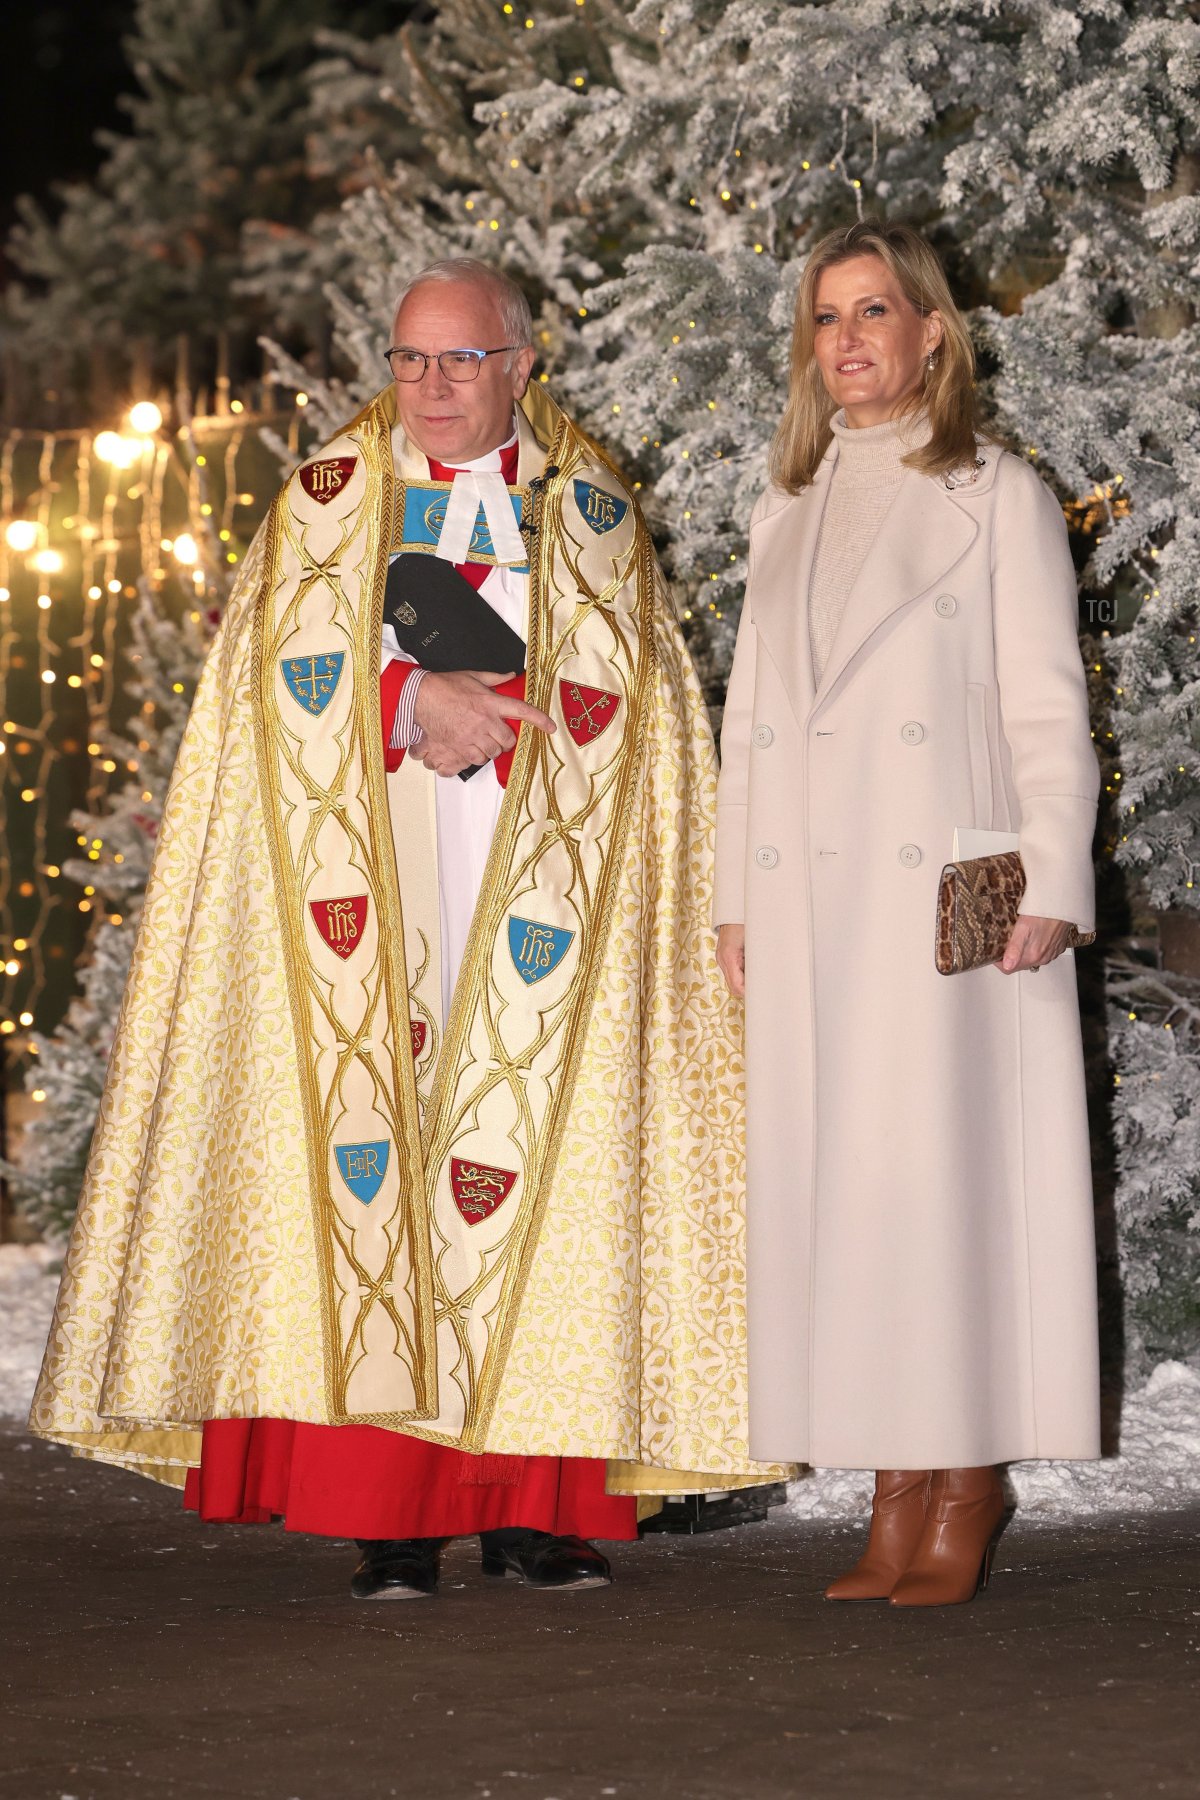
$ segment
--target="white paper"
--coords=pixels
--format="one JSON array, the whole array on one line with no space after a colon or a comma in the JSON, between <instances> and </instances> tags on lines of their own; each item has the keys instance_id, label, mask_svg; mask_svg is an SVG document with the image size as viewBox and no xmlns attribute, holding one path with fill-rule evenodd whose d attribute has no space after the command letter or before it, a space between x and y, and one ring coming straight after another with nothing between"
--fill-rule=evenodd
<instances>
[{"instance_id":1,"label":"white paper","mask_svg":"<svg viewBox=\"0 0 1200 1800\"><path fill-rule=\"evenodd\" d=\"M968 828L955 828L953 836L952 861L961 861L1005 853L1019 849L1019 835L1014 833Z\"/></svg>"}]
</instances>

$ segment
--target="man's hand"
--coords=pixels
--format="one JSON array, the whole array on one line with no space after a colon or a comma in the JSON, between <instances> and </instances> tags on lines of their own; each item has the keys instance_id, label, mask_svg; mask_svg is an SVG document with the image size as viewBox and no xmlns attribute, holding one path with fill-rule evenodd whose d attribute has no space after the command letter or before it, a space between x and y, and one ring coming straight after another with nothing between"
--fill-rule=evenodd
<instances>
[{"instance_id":1,"label":"man's hand","mask_svg":"<svg viewBox=\"0 0 1200 1800\"><path fill-rule=\"evenodd\" d=\"M724 924L718 928L717 961L731 994L736 998L745 998L745 925L739 924Z\"/></svg>"},{"instance_id":2,"label":"man's hand","mask_svg":"<svg viewBox=\"0 0 1200 1800\"><path fill-rule=\"evenodd\" d=\"M557 727L548 714L524 701L498 695L492 690L513 678L511 674L465 671L448 673L426 673L415 701L414 720L423 733L408 753L437 775L454 776L469 767L481 765L513 747L517 739L506 719L512 719L552 734Z\"/></svg>"},{"instance_id":3,"label":"man's hand","mask_svg":"<svg viewBox=\"0 0 1200 1800\"><path fill-rule=\"evenodd\" d=\"M1006 974L1027 970L1035 970L1057 958L1067 947L1071 928L1069 923L1044 917L1019 915L1017 919L1002 958L994 965Z\"/></svg>"}]
</instances>

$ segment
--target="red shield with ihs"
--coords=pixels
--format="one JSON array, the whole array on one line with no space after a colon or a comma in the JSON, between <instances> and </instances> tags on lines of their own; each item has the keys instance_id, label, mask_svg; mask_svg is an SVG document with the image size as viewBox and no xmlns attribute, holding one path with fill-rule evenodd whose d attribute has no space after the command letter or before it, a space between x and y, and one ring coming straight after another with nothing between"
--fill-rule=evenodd
<instances>
[{"instance_id":1,"label":"red shield with ihs","mask_svg":"<svg viewBox=\"0 0 1200 1800\"><path fill-rule=\"evenodd\" d=\"M577 745L585 747L599 737L616 716L620 703L620 695L563 679L560 683L560 697L564 720L570 735Z\"/></svg>"},{"instance_id":2,"label":"red shield with ihs","mask_svg":"<svg viewBox=\"0 0 1200 1800\"><path fill-rule=\"evenodd\" d=\"M328 947L343 960L349 957L361 942L367 916L368 896L362 895L345 898L310 902L310 909L317 928Z\"/></svg>"},{"instance_id":3,"label":"red shield with ihs","mask_svg":"<svg viewBox=\"0 0 1200 1800\"><path fill-rule=\"evenodd\" d=\"M357 464L357 456L341 456L317 461L299 468L298 474L302 487L309 497L325 506L344 490Z\"/></svg>"},{"instance_id":4,"label":"red shield with ihs","mask_svg":"<svg viewBox=\"0 0 1200 1800\"><path fill-rule=\"evenodd\" d=\"M450 1157L450 1173L453 1196L459 1211L468 1225L474 1225L490 1217L508 1196L517 1178L516 1173L482 1164L472 1160Z\"/></svg>"}]
</instances>

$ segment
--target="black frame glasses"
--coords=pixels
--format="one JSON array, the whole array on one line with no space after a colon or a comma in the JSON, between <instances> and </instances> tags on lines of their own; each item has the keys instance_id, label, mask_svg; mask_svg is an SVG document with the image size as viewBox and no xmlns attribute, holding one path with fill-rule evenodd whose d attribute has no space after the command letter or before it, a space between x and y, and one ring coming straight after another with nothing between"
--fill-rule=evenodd
<instances>
[{"instance_id":1,"label":"black frame glasses","mask_svg":"<svg viewBox=\"0 0 1200 1800\"><path fill-rule=\"evenodd\" d=\"M463 383L476 381L483 363L490 356L514 352L519 346L505 345L490 349L458 348L431 355L403 346L392 346L383 355L395 380L404 383L417 383L424 379L430 363L436 361L443 377L452 382ZM398 373L392 359L399 355L413 360L408 364L409 373ZM419 373L412 372L417 362L421 363Z\"/></svg>"}]
</instances>

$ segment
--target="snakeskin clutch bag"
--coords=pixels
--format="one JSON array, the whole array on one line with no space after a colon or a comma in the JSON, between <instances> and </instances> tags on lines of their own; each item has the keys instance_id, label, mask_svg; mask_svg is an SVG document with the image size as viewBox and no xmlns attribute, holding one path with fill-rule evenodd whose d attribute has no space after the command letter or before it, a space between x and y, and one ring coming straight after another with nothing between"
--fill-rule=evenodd
<instances>
[{"instance_id":1,"label":"snakeskin clutch bag","mask_svg":"<svg viewBox=\"0 0 1200 1800\"><path fill-rule=\"evenodd\" d=\"M935 949L935 964L939 974L950 975L995 963L1003 955L1017 917L1026 882L1019 852L1012 851L949 863L943 869L938 890ZM1073 926L1067 943L1072 950L1095 942L1095 932L1081 933Z\"/></svg>"}]
</instances>

